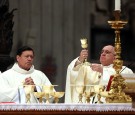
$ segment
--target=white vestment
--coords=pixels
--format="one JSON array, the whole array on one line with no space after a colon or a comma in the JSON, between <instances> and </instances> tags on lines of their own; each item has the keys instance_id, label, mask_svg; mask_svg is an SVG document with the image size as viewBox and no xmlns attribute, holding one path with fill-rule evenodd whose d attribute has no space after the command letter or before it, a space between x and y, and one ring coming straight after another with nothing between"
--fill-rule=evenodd
<instances>
[{"instance_id":1,"label":"white vestment","mask_svg":"<svg viewBox=\"0 0 135 115\"><path fill-rule=\"evenodd\" d=\"M79 58L77 58L73 60L69 65L67 69L66 83L65 92L65 103L78 103L79 99L78 96L78 92L77 92L75 87L73 86L78 85L94 85L96 84L107 85L110 78L110 76L115 74L115 71L112 64L108 66L103 66L103 74L101 77L101 73L94 71L90 68L90 66L81 65L81 64L74 68L75 64L78 59ZM130 74L134 72L130 69L124 66L122 68L123 71L120 73ZM85 99L83 97L82 102L86 103L85 102ZM91 104L93 102L92 98L91 100Z\"/></svg>"},{"instance_id":2,"label":"white vestment","mask_svg":"<svg viewBox=\"0 0 135 115\"><path fill-rule=\"evenodd\" d=\"M44 73L38 70L34 69L34 66L31 67L29 71L27 71L19 67L17 63L15 63L12 68L0 74L0 102L9 102L22 103L26 103L26 91L24 90L25 88L23 87L23 83L25 79L25 78L30 77L32 78L36 86L37 90L37 91L41 92L42 90L41 84L42 85L51 85L51 83L47 77ZM31 97L30 102L32 103L36 103L38 102L37 98L33 95L31 93Z\"/></svg>"}]
</instances>

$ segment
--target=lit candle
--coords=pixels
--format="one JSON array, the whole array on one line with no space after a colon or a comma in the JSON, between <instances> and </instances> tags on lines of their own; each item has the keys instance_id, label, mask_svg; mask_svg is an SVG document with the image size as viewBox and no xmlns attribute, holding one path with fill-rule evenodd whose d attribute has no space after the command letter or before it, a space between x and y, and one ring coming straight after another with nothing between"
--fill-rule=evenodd
<instances>
[{"instance_id":1,"label":"lit candle","mask_svg":"<svg viewBox=\"0 0 135 115\"><path fill-rule=\"evenodd\" d=\"M120 7L121 4L119 3L122 1L118 0L115 0L115 10L121 10Z\"/></svg>"}]
</instances>

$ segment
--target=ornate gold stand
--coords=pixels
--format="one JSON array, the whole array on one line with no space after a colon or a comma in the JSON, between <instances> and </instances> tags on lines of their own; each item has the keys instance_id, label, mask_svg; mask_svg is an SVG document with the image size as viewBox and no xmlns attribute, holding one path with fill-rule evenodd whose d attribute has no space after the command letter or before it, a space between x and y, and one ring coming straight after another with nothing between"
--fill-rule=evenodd
<instances>
[{"instance_id":1,"label":"ornate gold stand","mask_svg":"<svg viewBox=\"0 0 135 115\"><path fill-rule=\"evenodd\" d=\"M107 97L106 98L106 102L109 103L127 103L132 102L132 100L130 96L125 94L123 90L126 88L126 83L123 81L125 81L123 77L120 75L120 71L122 68L123 64L123 60L121 60L121 48L120 33L120 28L121 30L126 23L127 25L127 21L124 21L120 20L120 11L114 11L115 20L113 21L108 21L108 22L111 26L112 29L115 29L115 45L116 59L114 60L114 64L113 68L115 69L116 73L113 78L112 81L110 89Z\"/></svg>"}]
</instances>

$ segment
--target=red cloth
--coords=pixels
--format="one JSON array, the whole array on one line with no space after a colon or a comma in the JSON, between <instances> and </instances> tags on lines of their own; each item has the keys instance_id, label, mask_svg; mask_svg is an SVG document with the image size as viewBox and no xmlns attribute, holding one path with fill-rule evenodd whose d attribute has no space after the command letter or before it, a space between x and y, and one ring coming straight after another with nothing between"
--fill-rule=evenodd
<instances>
[{"instance_id":1,"label":"red cloth","mask_svg":"<svg viewBox=\"0 0 135 115\"><path fill-rule=\"evenodd\" d=\"M111 87L112 80L114 76L112 75L111 75L107 86L106 91L109 91L110 89L110 85Z\"/></svg>"}]
</instances>

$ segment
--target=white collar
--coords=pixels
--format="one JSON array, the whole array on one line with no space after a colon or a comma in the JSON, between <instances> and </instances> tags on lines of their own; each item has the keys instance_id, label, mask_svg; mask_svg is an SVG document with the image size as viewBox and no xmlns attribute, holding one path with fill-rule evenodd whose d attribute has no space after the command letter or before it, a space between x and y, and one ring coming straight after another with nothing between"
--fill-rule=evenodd
<instances>
[{"instance_id":1,"label":"white collar","mask_svg":"<svg viewBox=\"0 0 135 115\"><path fill-rule=\"evenodd\" d=\"M16 62L13 66L12 68L13 70L22 74L29 74L33 72L34 70L34 65L31 66L30 70L28 70L28 71L23 69L19 67L18 63Z\"/></svg>"}]
</instances>

